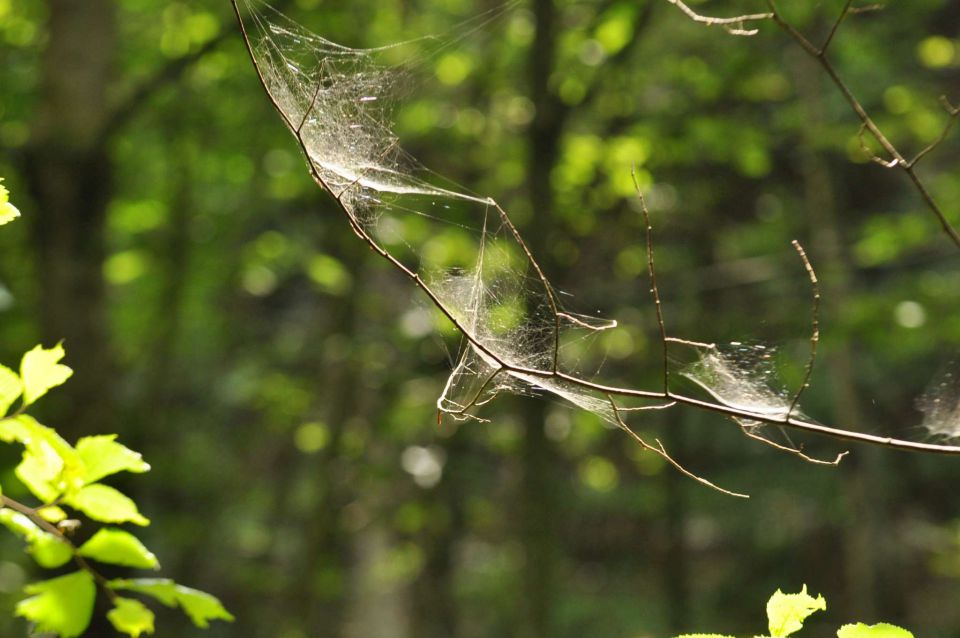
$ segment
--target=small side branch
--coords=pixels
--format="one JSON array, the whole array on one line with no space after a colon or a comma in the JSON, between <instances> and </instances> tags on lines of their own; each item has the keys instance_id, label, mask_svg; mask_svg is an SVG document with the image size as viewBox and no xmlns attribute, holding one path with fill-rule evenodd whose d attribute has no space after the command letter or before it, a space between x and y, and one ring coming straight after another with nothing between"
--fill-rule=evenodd
<instances>
[{"instance_id":1,"label":"small side branch","mask_svg":"<svg viewBox=\"0 0 960 638\"><path fill-rule=\"evenodd\" d=\"M659 439L654 439L656 445L649 444L644 439L625 423L621 416L622 409L616 403L612 396L608 394L607 398L611 406L617 425L644 449L651 451L657 454L683 474L692 479L702 484L726 495L742 498L749 498L749 495L728 490L717 485L705 478L690 471L670 456Z\"/></svg>"},{"instance_id":2,"label":"small side branch","mask_svg":"<svg viewBox=\"0 0 960 638\"><path fill-rule=\"evenodd\" d=\"M746 14L728 18L724 18L701 15L697 13L681 0L666 0L671 4L677 7L693 21L709 26L720 26L732 35L745 36L753 36L759 31L754 28L746 28L747 24L772 19L774 14L767 13Z\"/></svg>"},{"instance_id":3,"label":"small side branch","mask_svg":"<svg viewBox=\"0 0 960 638\"><path fill-rule=\"evenodd\" d=\"M650 291L653 297L660 336L662 353L662 364L663 386L664 393L669 393L669 378L668 341L662 309L662 305L656 277L654 253L652 235L652 226L648 208L637 178L636 167L631 167L631 175L638 197L644 222L647 254L647 266L650 285Z\"/></svg>"},{"instance_id":4,"label":"small side branch","mask_svg":"<svg viewBox=\"0 0 960 638\"><path fill-rule=\"evenodd\" d=\"M838 466L842 460L848 453L848 451L840 452L833 461L828 461L810 456L803 452L801 447L795 447L781 444L756 433L756 426L748 423L740 419L733 419L737 424L745 436L769 446L780 451L795 455L807 462L814 464L834 466Z\"/></svg>"},{"instance_id":5,"label":"small side branch","mask_svg":"<svg viewBox=\"0 0 960 638\"><path fill-rule=\"evenodd\" d=\"M815 271L802 246L797 240L793 240L792 244L799 256L808 275L812 291L811 314L811 330L809 356L805 366L803 379L790 404L787 414L788 419L792 416L799 402L801 396L808 386L816 360L820 332L819 325L819 314L820 296L819 283Z\"/></svg>"},{"instance_id":6,"label":"small side branch","mask_svg":"<svg viewBox=\"0 0 960 638\"><path fill-rule=\"evenodd\" d=\"M94 568L90 564L83 556L79 555L77 547L63 531L46 520L39 514L39 510L48 505L37 508L32 508L5 495L0 495L0 507L5 507L16 511L27 517L38 527L67 545L77 566L90 574L112 602L116 600L117 596L113 589L109 586L107 578Z\"/></svg>"}]
</instances>

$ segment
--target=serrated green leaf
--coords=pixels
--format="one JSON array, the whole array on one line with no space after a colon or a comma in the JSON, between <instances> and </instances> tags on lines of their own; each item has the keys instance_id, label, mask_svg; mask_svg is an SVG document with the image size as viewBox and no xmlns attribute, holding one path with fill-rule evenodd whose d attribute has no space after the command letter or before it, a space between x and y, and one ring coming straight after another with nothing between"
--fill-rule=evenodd
<instances>
[{"instance_id":1,"label":"serrated green leaf","mask_svg":"<svg viewBox=\"0 0 960 638\"><path fill-rule=\"evenodd\" d=\"M9 202L9 192L3 184L2 185L3 178L0 178L0 225L4 225L12 221L20 216L18 209Z\"/></svg>"},{"instance_id":2,"label":"serrated green leaf","mask_svg":"<svg viewBox=\"0 0 960 638\"><path fill-rule=\"evenodd\" d=\"M100 484L93 484L82 488L74 494L66 498L65 502L72 507L81 511L91 518L100 522L113 523L131 522L143 526L149 525L149 520L140 514L134 501L114 488Z\"/></svg>"},{"instance_id":3,"label":"serrated green leaf","mask_svg":"<svg viewBox=\"0 0 960 638\"><path fill-rule=\"evenodd\" d=\"M8 508L1 508L0 513L0 523L28 544L28 551L40 566L46 568L54 568L62 566L72 558L73 554L70 546L60 538L42 529L27 516Z\"/></svg>"},{"instance_id":4,"label":"serrated green leaf","mask_svg":"<svg viewBox=\"0 0 960 638\"><path fill-rule=\"evenodd\" d=\"M89 484L115 473L125 471L136 473L142 473L147 471L151 468L142 458L140 454L115 441L116 434L84 437L77 442L76 449L86 469L85 482Z\"/></svg>"},{"instance_id":5,"label":"serrated green leaf","mask_svg":"<svg viewBox=\"0 0 960 638\"><path fill-rule=\"evenodd\" d=\"M81 635L89 625L93 609L96 591L93 577L87 571L79 571L60 577L28 585L24 590L33 596L17 604L15 614L34 622L38 633L48 632L58 634L63 638L74 638Z\"/></svg>"},{"instance_id":6,"label":"serrated green leaf","mask_svg":"<svg viewBox=\"0 0 960 638\"><path fill-rule=\"evenodd\" d=\"M11 405L19 398L22 393L23 387L19 376L15 372L0 364L0 417L5 416Z\"/></svg>"},{"instance_id":7,"label":"serrated green leaf","mask_svg":"<svg viewBox=\"0 0 960 638\"><path fill-rule=\"evenodd\" d=\"M91 558L100 562L143 569L159 569L158 559L133 535L123 530L112 528L102 528L78 549L78 553L85 557Z\"/></svg>"},{"instance_id":8,"label":"serrated green leaf","mask_svg":"<svg viewBox=\"0 0 960 638\"><path fill-rule=\"evenodd\" d=\"M73 373L72 369L59 363L65 353L61 343L52 348L44 349L40 344L25 354L21 362L20 376L23 384L23 391L24 405L30 405L45 394L52 388L63 384Z\"/></svg>"},{"instance_id":9,"label":"serrated green leaf","mask_svg":"<svg viewBox=\"0 0 960 638\"><path fill-rule=\"evenodd\" d=\"M773 638L784 638L801 629L806 618L816 611L826 609L825 599L821 596L814 598L808 595L805 584L799 594L784 594L778 589L769 600L766 607L770 633Z\"/></svg>"},{"instance_id":10,"label":"serrated green leaf","mask_svg":"<svg viewBox=\"0 0 960 638\"><path fill-rule=\"evenodd\" d=\"M116 598L114 602L114 608L107 613L107 617L116 630L136 638L142 633L154 634L154 614L138 600L125 598Z\"/></svg>"},{"instance_id":11,"label":"serrated green leaf","mask_svg":"<svg viewBox=\"0 0 960 638\"><path fill-rule=\"evenodd\" d=\"M868 626L862 623L844 625L838 630L837 634L838 638L914 638L912 633L902 628L890 624L882 623Z\"/></svg>"},{"instance_id":12,"label":"serrated green leaf","mask_svg":"<svg viewBox=\"0 0 960 638\"><path fill-rule=\"evenodd\" d=\"M152 597L167 606L179 605L195 625L201 628L207 628L210 620L222 620L231 622L235 619L223 606L217 598L207 593L191 588L180 585L169 579L118 579L108 583L110 588L137 592Z\"/></svg>"}]
</instances>

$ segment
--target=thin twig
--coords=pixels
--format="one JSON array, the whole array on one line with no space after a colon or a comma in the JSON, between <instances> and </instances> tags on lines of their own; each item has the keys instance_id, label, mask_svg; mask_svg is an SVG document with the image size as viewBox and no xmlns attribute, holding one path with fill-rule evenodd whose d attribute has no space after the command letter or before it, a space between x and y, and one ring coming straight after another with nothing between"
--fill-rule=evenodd
<instances>
[{"instance_id":1,"label":"thin twig","mask_svg":"<svg viewBox=\"0 0 960 638\"><path fill-rule=\"evenodd\" d=\"M635 167L631 167L631 175L640 204L641 212L644 221L647 256L647 266L650 285L650 291L653 297L655 307L656 317L660 335L662 354L662 364L663 386L664 393L669 393L669 370L667 337L660 296L656 277L655 262L652 235L652 226L648 208L637 178Z\"/></svg>"},{"instance_id":2,"label":"thin twig","mask_svg":"<svg viewBox=\"0 0 960 638\"><path fill-rule=\"evenodd\" d=\"M617 425L639 444L643 448L659 455L684 475L702 484L726 495L742 498L749 498L749 495L732 491L717 485L707 479L688 470L668 453L659 439L654 439L657 444L656 446L649 444L637 433L625 423L620 415L620 410L612 396L608 397Z\"/></svg>"},{"instance_id":3,"label":"thin twig","mask_svg":"<svg viewBox=\"0 0 960 638\"><path fill-rule=\"evenodd\" d=\"M739 419L734 419L745 436L784 452L795 455L807 462L815 464L834 466L838 466L841 460L850 452L846 451L840 452L833 461L827 461L806 455L800 448L780 444L760 435L752 430L756 428Z\"/></svg>"},{"instance_id":4,"label":"thin twig","mask_svg":"<svg viewBox=\"0 0 960 638\"><path fill-rule=\"evenodd\" d=\"M948 114L947 122L941 132L937 139L932 142L926 147L917 153L908 163L909 167L914 167L918 161L942 143L946 138L960 114L960 108L953 106L945 96L941 96L940 100Z\"/></svg>"},{"instance_id":5,"label":"thin twig","mask_svg":"<svg viewBox=\"0 0 960 638\"><path fill-rule=\"evenodd\" d=\"M819 316L820 294L818 279L812 265L807 256L802 246L797 240L792 240L792 244L799 256L809 277L812 291L811 314L811 330L809 356L805 366L803 379L792 400L787 413L787 419L794 413L801 396L808 386L816 359L820 333L819 324Z\"/></svg>"},{"instance_id":6,"label":"thin twig","mask_svg":"<svg viewBox=\"0 0 960 638\"><path fill-rule=\"evenodd\" d=\"M0 495L0 502L2 506L16 511L28 517L33 523L65 544L70 550L72 558L79 568L89 573L112 601L116 601L117 595L109 585L109 581L99 572L95 569L78 553L78 549L69 538L58 528L41 517L38 510L42 508L32 508L5 495Z\"/></svg>"},{"instance_id":7,"label":"thin twig","mask_svg":"<svg viewBox=\"0 0 960 638\"><path fill-rule=\"evenodd\" d=\"M847 0L842 9L838 17L833 24L829 34L820 48L820 55L824 55L829 47L841 24L849 13L853 0Z\"/></svg>"},{"instance_id":8,"label":"thin twig","mask_svg":"<svg viewBox=\"0 0 960 638\"><path fill-rule=\"evenodd\" d=\"M744 29L746 23L768 20L773 17L771 13L746 14L729 18L721 18L701 15L692 10L689 6L680 0L666 0L671 4L677 7L693 21L710 26L716 25L721 26L733 35L750 36L757 34L757 29Z\"/></svg>"}]
</instances>

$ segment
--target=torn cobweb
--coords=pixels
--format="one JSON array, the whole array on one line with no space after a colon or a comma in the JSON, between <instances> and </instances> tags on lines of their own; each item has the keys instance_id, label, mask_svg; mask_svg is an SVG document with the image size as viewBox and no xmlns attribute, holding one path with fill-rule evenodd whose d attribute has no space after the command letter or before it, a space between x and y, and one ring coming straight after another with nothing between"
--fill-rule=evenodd
<instances>
[{"instance_id":1,"label":"torn cobweb","mask_svg":"<svg viewBox=\"0 0 960 638\"><path fill-rule=\"evenodd\" d=\"M477 196L432 174L403 152L390 126L394 91L407 71L384 63L384 49L352 49L313 34L260 0L237 0L248 10L244 22L251 49L265 87L285 122L300 141L316 180L339 201L358 234L382 249L403 268L426 282L443 313L463 330L467 342L437 404L442 411L462 417L500 392L547 392L612 421L614 417L609 400L551 372L579 373L568 346L616 323L568 311L536 268L505 212L490 198Z\"/></svg>"}]
</instances>

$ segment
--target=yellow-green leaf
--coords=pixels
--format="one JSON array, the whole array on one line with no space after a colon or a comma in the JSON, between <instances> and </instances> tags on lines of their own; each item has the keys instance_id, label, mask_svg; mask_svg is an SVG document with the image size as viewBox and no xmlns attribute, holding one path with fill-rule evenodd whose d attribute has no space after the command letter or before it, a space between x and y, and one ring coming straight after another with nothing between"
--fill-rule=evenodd
<instances>
[{"instance_id":1,"label":"yellow-green leaf","mask_svg":"<svg viewBox=\"0 0 960 638\"><path fill-rule=\"evenodd\" d=\"M177 584L169 579L119 579L107 583L113 589L133 591L150 596L167 606L179 605L195 625L201 628L207 628L210 620L222 620L230 622L234 621L234 616L227 611L216 597L204 592Z\"/></svg>"},{"instance_id":2,"label":"yellow-green leaf","mask_svg":"<svg viewBox=\"0 0 960 638\"><path fill-rule=\"evenodd\" d=\"M9 202L9 192L3 184L2 185L3 178L0 178L0 226L8 223L20 216L18 209Z\"/></svg>"},{"instance_id":3,"label":"yellow-green leaf","mask_svg":"<svg viewBox=\"0 0 960 638\"><path fill-rule=\"evenodd\" d=\"M65 353L61 343L52 348L44 349L40 344L25 354L21 362L21 377L24 389L23 393L25 405L30 405L45 394L52 388L61 385L72 375L72 369L58 362L63 358Z\"/></svg>"},{"instance_id":4,"label":"yellow-green leaf","mask_svg":"<svg viewBox=\"0 0 960 638\"><path fill-rule=\"evenodd\" d=\"M41 567L48 568L60 567L71 559L72 551L69 545L57 536L42 529L27 516L8 508L1 508L0 513L0 523L29 544L27 550Z\"/></svg>"},{"instance_id":5,"label":"yellow-green leaf","mask_svg":"<svg viewBox=\"0 0 960 638\"><path fill-rule=\"evenodd\" d=\"M159 569L159 564L156 556L147 549L138 538L125 531L113 528L105 528L100 530L78 549L78 553L84 557L91 558L100 562L143 569Z\"/></svg>"},{"instance_id":6,"label":"yellow-green leaf","mask_svg":"<svg viewBox=\"0 0 960 638\"><path fill-rule=\"evenodd\" d=\"M912 633L902 628L890 624L882 623L868 626L862 623L844 625L838 630L837 634L838 638L914 638Z\"/></svg>"},{"instance_id":7,"label":"yellow-green leaf","mask_svg":"<svg viewBox=\"0 0 960 638\"><path fill-rule=\"evenodd\" d=\"M149 524L149 520L140 514L134 501L112 487L100 484L92 484L84 487L71 496L67 497L65 502L76 509L81 511L91 518L102 522L113 523L131 522L135 524L145 526Z\"/></svg>"},{"instance_id":8,"label":"yellow-green leaf","mask_svg":"<svg viewBox=\"0 0 960 638\"><path fill-rule=\"evenodd\" d=\"M805 584L800 593L792 594L784 594L778 589L767 603L767 611L770 635L774 638L783 638L801 629L806 618L816 611L826 609L825 599L821 596L814 598L808 595Z\"/></svg>"},{"instance_id":9,"label":"yellow-green leaf","mask_svg":"<svg viewBox=\"0 0 960 638\"><path fill-rule=\"evenodd\" d=\"M59 523L67 518L67 513L60 507L51 505L43 507L38 510L38 514L45 520L51 523Z\"/></svg>"},{"instance_id":10,"label":"yellow-green leaf","mask_svg":"<svg viewBox=\"0 0 960 638\"><path fill-rule=\"evenodd\" d=\"M135 638L139 637L141 633L154 634L154 614L147 607L137 600L125 598L115 598L114 603L114 608L107 613L107 618L118 632L124 633Z\"/></svg>"},{"instance_id":11,"label":"yellow-green leaf","mask_svg":"<svg viewBox=\"0 0 960 638\"><path fill-rule=\"evenodd\" d=\"M19 376L15 372L0 364L0 417L5 416L10 407L22 393L23 387Z\"/></svg>"},{"instance_id":12,"label":"yellow-green leaf","mask_svg":"<svg viewBox=\"0 0 960 638\"><path fill-rule=\"evenodd\" d=\"M87 484L92 483L112 474L123 471L138 473L146 472L151 468L142 458L140 454L115 441L117 435L100 435L81 438L77 443L76 448L86 470L84 479Z\"/></svg>"},{"instance_id":13,"label":"yellow-green leaf","mask_svg":"<svg viewBox=\"0 0 960 638\"><path fill-rule=\"evenodd\" d=\"M16 475L37 497L46 503L51 502L64 493L78 488L82 483L83 466L75 450L53 429L42 425L28 415L20 415L14 419L0 420L0 439L20 441L25 447L22 460L16 469Z\"/></svg>"},{"instance_id":14,"label":"yellow-green leaf","mask_svg":"<svg viewBox=\"0 0 960 638\"><path fill-rule=\"evenodd\" d=\"M33 596L18 603L15 613L35 623L37 633L47 632L59 634L63 638L74 638L81 635L88 627L92 614L95 597L95 585L93 577L87 571L79 571L60 577L28 585L24 590Z\"/></svg>"}]
</instances>

